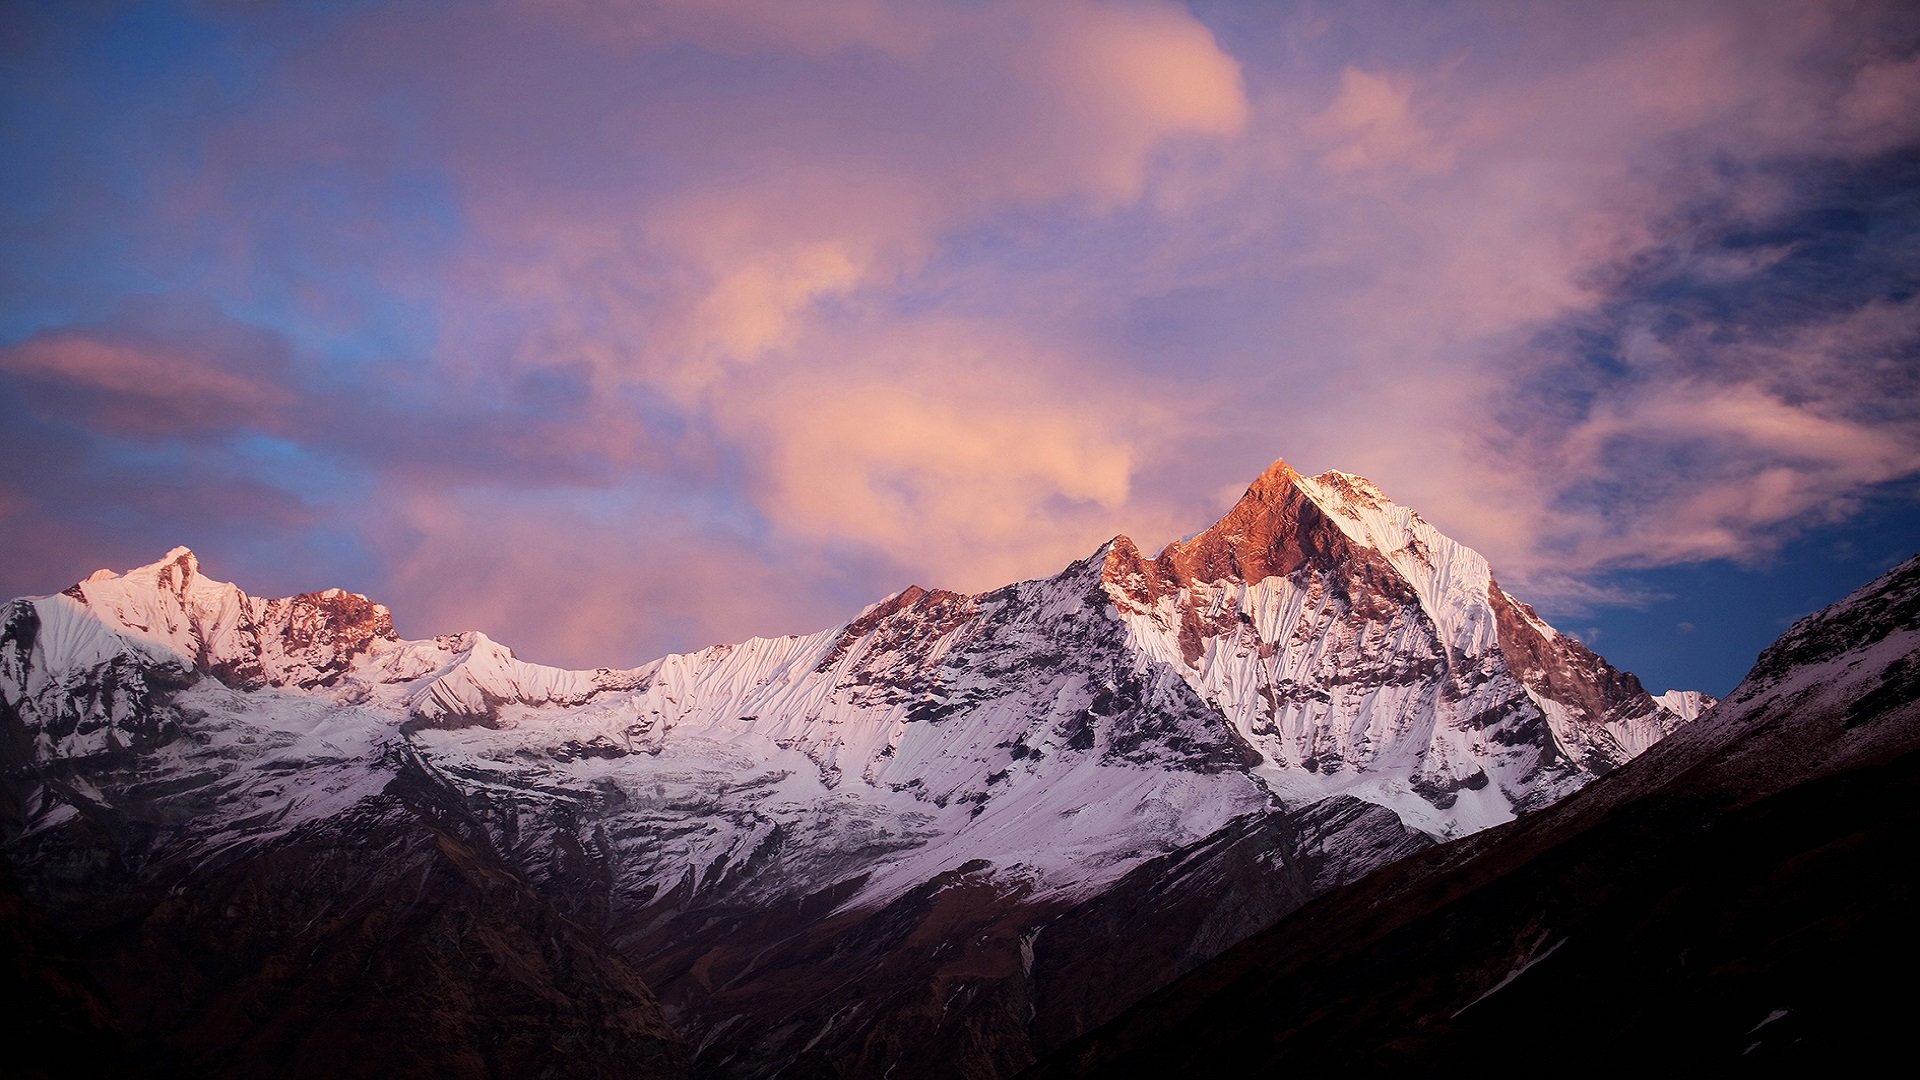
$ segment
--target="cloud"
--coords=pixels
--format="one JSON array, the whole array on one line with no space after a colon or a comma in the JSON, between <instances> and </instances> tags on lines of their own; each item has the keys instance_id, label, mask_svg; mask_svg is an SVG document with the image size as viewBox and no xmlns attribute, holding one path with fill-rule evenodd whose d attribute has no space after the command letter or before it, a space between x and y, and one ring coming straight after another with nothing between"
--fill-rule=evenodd
<instances>
[{"instance_id":1,"label":"cloud","mask_svg":"<svg viewBox=\"0 0 1920 1080\"><path fill-rule=\"evenodd\" d=\"M397 487L381 493L388 515L371 530L370 541L384 568L373 588L394 608L399 631L417 637L477 628L504 642L529 661L577 668L634 666L671 649L686 650L780 633L808 633L837 623L880 597L861 593L821 567L808 575L744 538L635 501L558 493L516 493L482 488L448 489Z\"/></svg>"},{"instance_id":2,"label":"cloud","mask_svg":"<svg viewBox=\"0 0 1920 1080\"><path fill-rule=\"evenodd\" d=\"M1336 173L1391 168L1411 169L1416 172L1441 172L1452 166L1454 154L1434 133L1422 126L1413 114L1411 84L1350 67L1342 70L1337 98L1310 123L1310 129L1333 144L1321 159L1323 166Z\"/></svg>"},{"instance_id":3,"label":"cloud","mask_svg":"<svg viewBox=\"0 0 1920 1080\"><path fill-rule=\"evenodd\" d=\"M641 111L603 118L629 131L607 136L684 143L711 168L698 185L667 185L636 204L610 205L591 192L480 190L468 213L485 241L460 268L467 289L511 303L536 330L502 351L494 317L456 326L443 352L454 366L581 370L601 398L641 389L656 394L744 458L740 471L765 520L797 542L878 549L911 573L938 584L988 587L1090 549L1087 529L1109 528L1127 493L1147 414L1119 392L1093 393L1053 341L987 320L924 318L890 311L891 293L921 278L955 235L1007 214L1044 210L1097 219L1139 199L1162 150L1183 140L1232 138L1249 118L1238 66L1188 13L1169 5L984 5L921 8L919 31L794 44L777 26L740 31L729 21L688 26L673 9L649 9L647 31L621 47L653 49L678 32L717 50L798 48L800 73L749 102L725 102L729 89L684 87L724 99L695 119ZM848 62L845 48L873 50L868 61Z\"/></svg>"},{"instance_id":4,"label":"cloud","mask_svg":"<svg viewBox=\"0 0 1920 1080\"><path fill-rule=\"evenodd\" d=\"M1596 404L1564 438L1562 467L1585 479L1624 474L1621 493L1634 501L1600 514L1577 550L1584 563L1645 565L1764 555L1798 526L1834 520L1849 514L1864 491L1920 470L1920 402L1915 395L1913 360L1920 352L1920 301L1871 302L1836 317L1801 325L1778 337L1719 322L1688 328L1644 348L1650 376Z\"/></svg>"},{"instance_id":5,"label":"cloud","mask_svg":"<svg viewBox=\"0 0 1920 1080\"><path fill-rule=\"evenodd\" d=\"M956 321L890 323L886 335L808 338L806 345L837 357L831 379L803 367L756 374L732 384L715 407L716 421L760 463L750 473L758 504L780 530L806 541L864 544L887 553L923 582L948 588L983 589L1055 569L1088 553L1111 532L1129 498L1132 470L1170 409L1076 377L1085 365L1035 342Z\"/></svg>"},{"instance_id":6,"label":"cloud","mask_svg":"<svg viewBox=\"0 0 1920 1080\"><path fill-rule=\"evenodd\" d=\"M0 375L41 456L88 464L61 472L77 503L121 508L112 541L163 552L189 524L140 500L137 483L218 475L199 507L223 523L250 497L285 504L262 526L421 612L423 631L480 625L538 657L612 663L626 650L755 630L748 607L775 602L812 627L907 581L974 589L1053 570L1120 530L1150 544L1201 527L1272 457L1363 472L1493 559L1505 585L1573 606L1647 599L1608 575L1616 567L1762 555L1808 523L1833 520L1914 468L1914 183L1917 47L1900 6L1699 4L1490 10L1472 5L1208 8L1166 3L829 3L505 1L454 8L212 9L152 31L110 15L54 27L12 73L26 179L0 210L0 231L37 271L10 276ZM8 488L7 518L80 551L86 531L49 480ZM144 314L112 314L160 288Z\"/></svg>"},{"instance_id":7,"label":"cloud","mask_svg":"<svg viewBox=\"0 0 1920 1080\"><path fill-rule=\"evenodd\" d=\"M80 423L37 415L0 379L0 454L9 464L0 484L0 522L7 538L7 558L0 562L0 591L8 596L45 594L59 589L100 567L124 569L150 562L173 545L185 543L254 570L260 588L287 581L289 567L314 553L307 540L315 530L328 530L332 514L279 481L262 477L245 458L197 430L181 439L170 425L164 438L132 439L91 431L84 424L97 414L83 414Z\"/></svg>"},{"instance_id":8,"label":"cloud","mask_svg":"<svg viewBox=\"0 0 1920 1080\"><path fill-rule=\"evenodd\" d=\"M738 84L695 81L675 87L676 97L701 101L699 110L644 100L600 113L594 137L617 144L646 145L700 163L696 183L665 182L609 200L596 190L489 181L521 168L490 156L508 140L474 137L453 148L461 174L471 179L468 213L487 242L465 269L475 287L510 298L541 316L543 343L518 361L540 364L581 357L602 380L640 379L695 395L728 366L754 363L788 345L816 309L898 283L919 270L953 232L1008 210L1064 200L1082 212L1100 212L1138 199L1158 152L1172 140L1232 137L1249 115L1238 66L1191 15L1169 4L921 5L912 19L878 6L851 5L808 30L838 38L837 28L914 24L916 31L880 34L891 45L863 62L805 47L796 59L740 76L758 93L742 101ZM688 23L686 11L671 4L637 14L651 29L617 57L620 64L642 63L677 32L708 46L721 39L768 49L790 44L782 20L746 19L746 7L724 6ZM473 55L447 55L454 97L492 99L493 86L461 86ZM570 124L565 100L539 101L546 84L528 74L535 101L518 105ZM577 63L570 54L516 57L535 64ZM846 44L874 43L849 29Z\"/></svg>"},{"instance_id":9,"label":"cloud","mask_svg":"<svg viewBox=\"0 0 1920 1080\"><path fill-rule=\"evenodd\" d=\"M199 437L241 428L278 429L298 398L287 369L284 346L272 336L214 316L204 321L204 332L191 345L137 315L110 323L45 331L0 349L0 368L43 413L64 416L86 415L93 424L130 434Z\"/></svg>"},{"instance_id":10,"label":"cloud","mask_svg":"<svg viewBox=\"0 0 1920 1080\"><path fill-rule=\"evenodd\" d=\"M891 52L915 52L927 42L928 30L908 14L906 6L879 0L824 0L802 6L775 0L520 0L519 6L536 16L566 18L594 36L627 45L685 41L729 52L794 51L809 54L828 54L861 46Z\"/></svg>"}]
</instances>

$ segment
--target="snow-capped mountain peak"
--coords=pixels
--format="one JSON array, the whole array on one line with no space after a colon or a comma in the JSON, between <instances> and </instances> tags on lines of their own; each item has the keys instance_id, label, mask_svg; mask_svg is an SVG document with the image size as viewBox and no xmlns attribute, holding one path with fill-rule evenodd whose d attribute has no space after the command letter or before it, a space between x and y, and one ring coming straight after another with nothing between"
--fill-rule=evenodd
<instances>
[{"instance_id":1,"label":"snow-capped mountain peak","mask_svg":"<svg viewBox=\"0 0 1920 1080\"><path fill-rule=\"evenodd\" d=\"M1105 548L1104 585L1138 650L1180 672L1196 693L1221 709L1240 737L1262 755L1261 773L1278 792L1339 789L1388 805L1422 828L1443 833L1490 824L1553 798L1635 755L1683 720L1591 652L1560 634L1498 587L1487 562L1361 477L1338 471L1307 477L1277 460L1216 524L1148 560L1123 536Z\"/></svg>"},{"instance_id":2,"label":"snow-capped mountain peak","mask_svg":"<svg viewBox=\"0 0 1920 1080\"><path fill-rule=\"evenodd\" d=\"M697 1001L792 938L791 918L819 929L945 904L1027 905L1007 970L1029 975L1045 914L1107 895L1211 898L1219 881L1288 904L1438 838L1464 834L1551 802L1647 748L1700 704L1684 694L1655 699L1498 587L1485 561L1362 478L1336 471L1308 478L1277 461L1217 523L1149 558L1123 535L1054 575L971 596L912 585L817 633L720 645L622 670L572 671L530 663L480 631L404 641L385 606L340 588L264 600L206 574L191 551L0 608L0 718L16 727L23 834L71 852L61 830L84 816L117 813L177 824L137 833L126 866L210 867L332 823L349 833L398 798L442 815L540 890L605 926L632 950L727 949L740 919L765 921L732 975L691 976ZM702 1039L744 1014L716 1004L693 1023ZM783 1062L803 1049L770 1035L765 1059ZM1228 918L1243 933L1259 905ZM1205 931L1192 956L1223 943Z\"/></svg>"},{"instance_id":3,"label":"snow-capped mountain peak","mask_svg":"<svg viewBox=\"0 0 1920 1080\"><path fill-rule=\"evenodd\" d=\"M1498 634L1490 604L1493 581L1491 568L1480 554L1441 533L1412 510L1393 502L1373 482L1352 474L1332 471L1298 481L1302 488L1348 536L1382 554L1416 590L1426 611L1441 629L1447 645L1464 653L1482 652Z\"/></svg>"},{"instance_id":4,"label":"snow-capped mountain peak","mask_svg":"<svg viewBox=\"0 0 1920 1080\"><path fill-rule=\"evenodd\" d=\"M1049 888L1090 887L1089 859L1120 872L1134 857L1186 841L1270 799L1296 806L1341 793L1390 807L1410 826L1440 836L1477 829L1554 798L1636 753L1683 719L1499 590L1484 560L1352 473L1305 477L1280 460L1215 525L1148 558L1124 535L1054 577L971 596L911 586L818 634L716 647L625 670L570 671L529 663L481 632L401 641L385 606L339 588L266 601L208 576L185 547L123 575L94 575L59 596L15 603L16 695L29 715L52 717L60 695L116 663L130 671L178 670L124 701L144 701L144 738L164 742L177 719L160 707L170 687L209 677L230 690L292 692L370 717L385 730L485 771L539 761L553 790L571 790L572 760L631 761L614 774L650 791L657 758L710 785L744 768L777 770L787 811L756 810L770 824L851 798L914 856L870 883L909 885L962 849L1024 861ZM727 862L763 830L708 822L675 842L685 858ZM103 745L57 723L42 725L45 752L65 754ZM1168 809L1145 834L1121 824L1146 798ZM1034 814L1068 811L1076 824L1030 832Z\"/></svg>"}]
</instances>

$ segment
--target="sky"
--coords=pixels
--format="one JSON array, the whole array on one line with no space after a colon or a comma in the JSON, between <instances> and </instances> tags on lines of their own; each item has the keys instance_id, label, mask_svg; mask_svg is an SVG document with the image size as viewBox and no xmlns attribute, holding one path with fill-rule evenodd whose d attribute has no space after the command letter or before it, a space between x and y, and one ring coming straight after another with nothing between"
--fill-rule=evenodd
<instances>
[{"instance_id":1,"label":"sky","mask_svg":"<svg viewBox=\"0 0 1920 1080\"><path fill-rule=\"evenodd\" d=\"M454 4L8 3L0 25L0 596L50 593L100 567L129 569L185 543L211 574L263 596L342 586L386 602L409 637L481 629L538 663L626 667L674 649L831 627L909 583L973 591L1052 573L1121 532L1150 549L1208 526L1271 461L1360 473L1490 560L1502 585L1650 685L1726 692L1783 629L1920 548L1920 16L1904 3L1313 3L468 0Z\"/></svg>"}]
</instances>

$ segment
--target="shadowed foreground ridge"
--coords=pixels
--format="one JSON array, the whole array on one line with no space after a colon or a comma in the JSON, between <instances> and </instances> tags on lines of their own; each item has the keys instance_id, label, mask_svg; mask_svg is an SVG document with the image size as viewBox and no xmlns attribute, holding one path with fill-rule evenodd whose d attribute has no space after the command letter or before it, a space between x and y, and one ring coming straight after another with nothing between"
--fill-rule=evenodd
<instances>
[{"instance_id":1,"label":"shadowed foreground ridge","mask_svg":"<svg viewBox=\"0 0 1920 1080\"><path fill-rule=\"evenodd\" d=\"M7 920L26 940L15 984L29 1002L56 995L59 1028L85 1029L81 1056L51 1055L38 1076L93 1076L102 1056L115 1075L255 1077L467 1077L510 1076L670 1078L688 1076L687 1055L646 985L600 936L561 913L508 868L426 768L404 762L387 791L328 821L304 827L245 857L154 880L118 863L127 848L102 832L91 838L106 866L60 884L76 892L54 904L78 933L57 932L9 891Z\"/></svg>"},{"instance_id":2,"label":"shadowed foreground ridge","mask_svg":"<svg viewBox=\"0 0 1920 1080\"><path fill-rule=\"evenodd\" d=\"M1907 1050L1910 996L1903 991L1920 957L1916 878L1906 864L1920 816L1920 566L1917 558L1793 628L1762 655L1749 677L1718 709L1601 781L1545 812L1408 859L1322 897L1144 1001L1111 1024L1074 1043L1028 1074L1043 1078L1171 1074L1196 1061L1221 1070L1465 1071L1488 1060L1577 1060L1582 1068L1653 1065L1663 1069L1900 1059Z\"/></svg>"}]
</instances>

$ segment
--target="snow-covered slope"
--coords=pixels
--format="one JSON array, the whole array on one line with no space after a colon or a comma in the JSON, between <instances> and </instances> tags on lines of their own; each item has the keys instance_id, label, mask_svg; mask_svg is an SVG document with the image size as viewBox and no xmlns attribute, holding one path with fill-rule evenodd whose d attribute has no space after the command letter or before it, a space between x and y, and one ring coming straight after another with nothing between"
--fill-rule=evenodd
<instances>
[{"instance_id":1,"label":"snow-covered slope","mask_svg":"<svg viewBox=\"0 0 1920 1080\"><path fill-rule=\"evenodd\" d=\"M1700 691L1670 690L1654 696L1654 700L1663 708L1678 717L1684 722L1692 721L1718 703L1717 699Z\"/></svg>"},{"instance_id":2,"label":"snow-covered slope","mask_svg":"<svg viewBox=\"0 0 1920 1080\"><path fill-rule=\"evenodd\" d=\"M12 602L0 622L0 704L26 791L14 848L32 848L75 818L127 808L177 824L141 857L190 864L245 851L377 794L406 766L445 786L532 883L555 894L589 893L594 916L635 944L699 910L877 910L958 873L1020 903L1080 903L1152 860L1340 796L1380 805L1433 838L1469 833L1552 801L1635 755L1698 711L1697 695L1658 700L1499 589L1486 562L1362 479L1338 472L1307 478L1276 462L1218 524L1148 560L1123 536L1054 576L971 596L911 587L834 629L673 655L630 670L565 671L526 663L480 633L400 641L385 607L339 589L268 601L207 577L185 548L122 576L102 571L60 594ZM1354 873L1400 849L1368 819L1369 852L1338 860Z\"/></svg>"}]
</instances>

